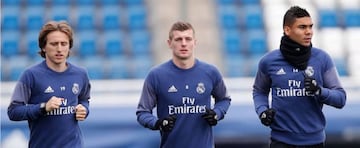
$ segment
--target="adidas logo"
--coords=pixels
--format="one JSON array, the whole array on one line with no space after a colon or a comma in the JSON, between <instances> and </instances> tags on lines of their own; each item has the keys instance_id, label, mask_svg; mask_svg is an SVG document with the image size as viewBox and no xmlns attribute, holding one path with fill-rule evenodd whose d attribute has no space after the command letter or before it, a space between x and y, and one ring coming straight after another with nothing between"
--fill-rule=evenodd
<instances>
[{"instance_id":1,"label":"adidas logo","mask_svg":"<svg viewBox=\"0 0 360 148\"><path fill-rule=\"evenodd\" d=\"M278 75L282 75L286 74L286 73L283 68L282 68L275 73Z\"/></svg>"},{"instance_id":2,"label":"adidas logo","mask_svg":"<svg viewBox=\"0 0 360 148\"><path fill-rule=\"evenodd\" d=\"M49 86L45 89L44 93L53 93L55 91Z\"/></svg>"},{"instance_id":3,"label":"adidas logo","mask_svg":"<svg viewBox=\"0 0 360 148\"><path fill-rule=\"evenodd\" d=\"M168 92L177 92L177 90L173 84L168 90Z\"/></svg>"}]
</instances>

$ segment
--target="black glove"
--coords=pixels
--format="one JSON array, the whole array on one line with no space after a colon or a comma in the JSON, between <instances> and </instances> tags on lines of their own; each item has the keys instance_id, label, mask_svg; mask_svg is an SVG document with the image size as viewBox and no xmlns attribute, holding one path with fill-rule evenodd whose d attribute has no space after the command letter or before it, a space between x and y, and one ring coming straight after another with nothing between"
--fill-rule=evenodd
<instances>
[{"instance_id":1,"label":"black glove","mask_svg":"<svg viewBox=\"0 0 360 148\"><path fill-rule=\"evenodd\" d=\"M321 90L317 83L315 79L311 77L305 77L304 82L305 91L309 94L315 95L314 94L318 95L320 94L320 90Z\"/></svg>"},{"instance_id":2,"label":"black glove","mask_svg":"<svg viewBox=\"0 0 360 148\"><path fill-rule=\"evenodd\" d=\"M165 132L170 132L173 128L175 125L176 120L176 116L175 115L171 115L167 117L162 119L157 120L156 124L155 125L156 129L158 129Z\"/></svg>"},{"instance_id":3,"label":"black glove","mask_svg":"<svg viewBox=\"0 0 360 148\"><path fill-rule=\"evenodd\" d=\"M271 109L268 109L262 112L259 117L260 117L261 123L266 126L272 125L270 124L273 123L275 114L275 110L270 108Z\"/></svg>"},{"instance_id":4,"label":"black glove","mask_svg":"<svg viewBox=\"0 0 360 148\"><path fill-rule=\"evenodd\" d=\"M203 116L202 114L202 118L203 118L207 121L210 126L215 126L217 123L218 122L216 112L211 109L206 108L206 112Z\"/></svg>"}]
</instances>

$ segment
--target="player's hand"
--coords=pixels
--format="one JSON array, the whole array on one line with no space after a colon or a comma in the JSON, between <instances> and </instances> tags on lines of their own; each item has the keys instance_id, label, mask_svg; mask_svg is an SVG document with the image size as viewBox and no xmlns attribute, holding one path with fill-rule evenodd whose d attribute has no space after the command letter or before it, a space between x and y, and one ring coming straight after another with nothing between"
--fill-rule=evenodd
<instances>
[{"instance_id":1,"label":"player's hand","mask_svg":"<svg viewBox=\"0 0 360 148\"><path fill-rule=\"evenodd\" d=\"M85 120L87 112L86 108L81 104L78 104L75 108L76 116L76 120L81 121Z\"/></svg>"},{"instance_id":2,"label":"player's hand","mask_svg":"<svg viewBox=\"0 0 360 148\"><path fill-rule=\"evenodd\" d=\"M214 126L216 125L218 121L216 113L211 109L206 108L206 112L203 116L202 114L202 118L203 118L207 121L210 126Z\"/></svg>"},{"instance_id":3,"label":"player's hand","mask_svg":"<svg viewBox=\"0 0 360 148\"><path fill-rule=\"evenodd\" d=\"M61 105L63 100L64 100L64 98L60 98L55 96L53 96L46 102L45 107L46 112L52 111L52 110L60 108Z\"/></svg>"},{"instance_id":4,"label":"player's hand","mask_svg":"<svg viewBox=\"0 0 360 148\"><path fill-rule=\"evenodd\" d=\"M275 113L276 113L274 109L270 108L271 109L268 109L262 112L259 117L260 119L262 124L266 126L268 126L272 124L274 120Z\"/></svg>"},{"instance_id":5,"label":"player's hand","mask_svg":"<svg viewBox=\"0 0 360 148\"><path fill-rule=\"evenodd\" d=\"M171 115L167 117L162 119L157 120L157 121L155 125L156 129L158 129L165 132L169 132L174 128L176 120L176 116L175 115Z\"/></svg>"},{"instance_id":6,"label":"player's hand","mask_svg":"<svg viewBox=\"0 0 360 148\"><path fill-rule=\"evenodd\" d=\"M310 77L305 77L304 81L304 85L306 93L314 95L314 94L318 95L320 94L320 90L321 90L319 86L318 85L317 81L314 78Z\"/></svg>"}]
</instances>

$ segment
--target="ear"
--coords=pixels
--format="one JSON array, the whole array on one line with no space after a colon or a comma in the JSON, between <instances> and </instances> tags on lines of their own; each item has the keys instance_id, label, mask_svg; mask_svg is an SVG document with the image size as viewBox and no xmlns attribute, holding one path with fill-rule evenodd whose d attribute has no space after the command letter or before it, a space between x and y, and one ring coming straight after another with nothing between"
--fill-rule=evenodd
<instances>
[{"instance_id":1,"label":"ear","mask_svg":"<svg viewBox=\"0 0 360 148\"><path fill-rule=\"evenodd\" d=\"M284 26L283 30L284 30L285 35L289 35L291 30L292 29L288 26Z\"/></svg>"},{"instance_id":2,"label":"ear","mask_svg":"<svg viewBox=\"0 0 360 148\"><path fill-rule=\"evenodd\" d=\"M168 46L169 48L171 44L171 40L169 38L167 41Z\"/></svg>"}]
</instances>

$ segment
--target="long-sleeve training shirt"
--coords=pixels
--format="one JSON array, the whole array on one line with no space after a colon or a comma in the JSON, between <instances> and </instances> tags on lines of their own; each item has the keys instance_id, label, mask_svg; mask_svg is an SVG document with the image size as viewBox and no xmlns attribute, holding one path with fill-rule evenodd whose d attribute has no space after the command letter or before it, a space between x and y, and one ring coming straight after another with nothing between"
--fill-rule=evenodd
<instances>
[{"instance_id":1,"label":"long-sleeve training shirt","mask_svg":"<svg viewBox=\"0 0 360 148\"><path fill-rule=\"evenodd\" d=\"M264 111L270 107L269 100L269 93L271 90L271 97L272 101L271 108L276 110L274 121L271 125L271 138L290 144L299 145L308 145L320 143L325 141L325 134L324 130L326 122L322 109L324 104L338 108L342 108L345 104L346 100L346 93L340 83L339 77L335 66L329 55L325 52L316 48L311 48L311 56L308 62L308 66L306 70L299 70L289 64L284 58L279 50L274 50L267 54L260 60L253 88L253 99L256 112L259 116ZM316 81L320 87L321 91L321 95L313 95L305 93L304 83L305 73L310 74Z\"/></svg>"},{"instance_id":2,"label":"long-sleeve training shirt","mask_svg":"<svg viewBox=\"0 0 360 148\"><path fill-rule=\"evenodd\" d=\"M67 62L68 67L66 71L62 72L56 72L47 67L45 60L40 63L24 71L24 72L17 83L8 108L8 115L10 120L17 121L27 120L30 130L29 148L69 147L74 148L82 148L83 146L82 134L78 125L78 122L75 118L75 105L82 104L89 112L90 85L87 73L84 69L75 66ZM64 98L59 109L56 109L45 114L41 113L40 104L49 100L53 96Z\"/></svg>"},{"instance_id":3,"label":"long-sleeve training shirt","mask_svg":"<svg viewBox=\"0 0 360 148\"><path fill-rule=\"evenodd\" d=\"M152 129L155 129L155 124L158 119L164 118L174 114L177 118L174 129L170 133L161 132L161 147L168 148L200 148L210 148L214 146L214 140L212 128L201 116L206 112L206 108L212 108L216 113L219 119L223 119L230 105L231 98L228 95L227 90L221 75L217 69L213 66L197 60L192 68L188 69L180 69L171 60L152 69L146 78L144 83L142 92L136 113L138 122L145 127ZM152 111L156 106L157 110L157 117L153 115ZM214 108L211 107L211 98L214 97Z\"/></svg>"}]
</instances>

